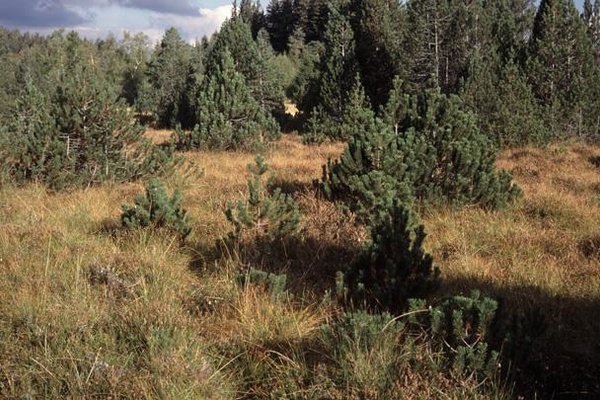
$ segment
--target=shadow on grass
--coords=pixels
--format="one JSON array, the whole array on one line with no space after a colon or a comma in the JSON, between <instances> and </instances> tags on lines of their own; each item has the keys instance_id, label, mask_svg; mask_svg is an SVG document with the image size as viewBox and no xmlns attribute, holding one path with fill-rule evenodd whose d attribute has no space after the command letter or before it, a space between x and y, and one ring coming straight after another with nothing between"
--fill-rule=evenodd
<instances>
[{"instance_id":1,"label":"shadow on grass","mask_svg":"<svg viewBox=\"0 0 600 400\"><path fill-rule=\"evenodd\" d=\"M287 288L292 294L304 297L322 298L324 294L335 289L335 280L337 271L342 270L352 261L357 249L346 245L323 242L317 238L294 235L285 238L274 238L264 237L238 242L223 240L215 244L212 248L198 247L191 249L192 254L197 256L193 258L189 266L192 271L201 274L214 267L224 260L232 260L240 268L240 273L244 273L251 269L255 269L278 275L285 274L287 278Z\"/></svg>"},{"instance_id":2,"label":"shadow on grass","mask_svg":"<svg viewBox=\"0 0 600 400\"><path fill-rule=\"evenodd\" d=\"M511 344L502 349L507 359L503 362L509 384L514 384L514 393L524 399L593 399L600 398L600 298L573 298L552 294L537 287L524 285L509 287L493 282L464 278L444 278L440 289L435 297L439 298L460 294L467 295L476 290L499 301L501 306L497 317L499 336L512 335ZM190 264L191 269L200 273L211 265L217 265L226 257L234 258L242 273L252 268L279 275L287 274L287 290L295 296L305 299L322 299L325 294L334 292L336 287L336 272L345 270L361 247L349 243L324 241L317 237L292 236L285 239L257 239L233 246L215 247L211 249L196 248L193 252L204 255Z\"/></svg>"},{"instance_id":3,"label":"shadow on grass","mask_svg":"<svg viewBox=\"0 0 600 400\"><path fill-rule=\"evenodd\" d=\"M517 328L523 340L520 345L509 351L509 357L514 363L510 368L509 380L514 381L516 394L523 398L582 399L600 399L600 298L571 298L552 294L533 286L504 287L493 283L470 279L446 279L442 281L441 295L469 294L472 290L477 290L500 301L501 307L499 320L507 322L516 315L524 316L525 326L521 323Z\"/></svg>"}]
</instances>

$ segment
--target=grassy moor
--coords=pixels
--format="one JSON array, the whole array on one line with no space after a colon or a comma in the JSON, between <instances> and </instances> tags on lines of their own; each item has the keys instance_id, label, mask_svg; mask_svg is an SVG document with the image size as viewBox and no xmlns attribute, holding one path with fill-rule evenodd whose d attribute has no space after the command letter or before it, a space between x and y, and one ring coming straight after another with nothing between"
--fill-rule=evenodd
<instances>
[{"instance_id":1,"label":"grassy moor","mask_svg":"<svg viewBox=\"0 0 600 400\"><path fill-rule=\"evenodd\" d=\"M274 182L297 201L302 216L300 232L292 239L273 243L260 254L242 259L239 248L223 245L225 236L233 229L223 214L228 203L244 197L251 154L211 151L186 153L177 171L165 181L169 190L180 189L193 229L184 244L169 230L145 228L126 230L120 227L120 206L143 192L144 182L106 185L51 195L38 184L2 185L0 200L0 395L5 398L176 398L180 399L283 398L325 399L398 398L415 399L543 397L547 393L585 399L598 392L600 313L600 148L573 141L503 152L497 165L511 171L525 195L509 209L491 212L469 207L458 210L443 206L421 210L428 237L425 245L442 273L442 286L428 300L434 305L448 297L476 290L499 301L503 310L498 319L510 325L510 315L527 315L520 329L533 337L526 348L512 347L501 360L514 366L498 368L493 376L483 378L475 373L456 373L445 366L445 354L423 338L428 334L408 328L409 315L378 322L375 317L353 311L336 290L336 272L350 262L367 237L364 229L354 224L351 216L317 196L312 182L321 177L321 165L342 152L343 144L304 145L297 136L286 136L265 155L275 176ZM241 283L240 277L252 268L288 278L283 289L261 281ZM148 133L156 140L162 132ZM246 243L258 245L251 236Z\"/></svg>"}]
</instances>

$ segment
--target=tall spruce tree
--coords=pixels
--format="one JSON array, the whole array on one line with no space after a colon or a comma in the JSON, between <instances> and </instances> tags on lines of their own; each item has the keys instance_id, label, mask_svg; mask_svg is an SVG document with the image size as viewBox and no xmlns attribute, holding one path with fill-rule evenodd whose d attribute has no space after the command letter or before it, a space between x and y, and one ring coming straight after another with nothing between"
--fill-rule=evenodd
<instances>
[{"instance_id":1,"label":"tall spruce tree","mask_svg":"<svg viewBox=\"0 0 600 400\"><path fill-rule=\"evenodd\" d=\"M394 76L401 75L407 77L402 68L408 62L403 58L405 54L402 48L406 33L405 14L400 3L386 0L354 0L352 6L354 16L353 20L356 42L356 54L361 74L363 84L373 107L377 108L387 102L388 94L391 89Z\"/></svg>"},{"instance_id":2,"label":"tall spruce tree","mask_svg":"<svg viewBox=\"0 0 600 400\"><path fill-rule=\"evenodd\" d=\"M410 65L410 74L407 80L407 88L411 94L415 94L424 89L437 88L441 87L441 79L443 71L444 54L443 49L444 33L450 19L449 6L444 0L425 0L421 1L408 1L407 6L407 22L409 34L405 46L409 55Z\"/></svg>"},{"instance_id":3,"label":"tall spruce tree","mask_svg":"<svg viewBox=\"0 0 600 400\"><path fill-rule=\"evenodd\" d=\"M169 151L161 151L143 137L144 129L135 123L131 114L113 86L94 61L95 49L72 32L64 40L64 58L57 70L58 74L55 90L49 93L39 90L32 79L27 80L27 88L18 101L9 128L10 141L13 147L13 174L19 180L37 180L45 183L53 189L60 189L67 187L97 184L108 180L119 181L134 179L158 173L172 165L172 156Z\"/></svg>"},{"instance_id":4,"label":"tall spruce tree","mask_svg":"<svg viewBox=\"0 0 600 400\"><path fill-rule=\"evenodd\" d=\"M190 47L181 37L176 28L172 27L166 30L160 43L156 48L152 55L148 68L148 73L151 85L154 90L154 97L153 101L156 115L160 124L166 127L174 127L181 119L181 102L184 95L186 84L190 54Z\"/></svg>"},{"instance_id":5,"label":"tall spruce tree","mask_svg":"<svg viewBox=\"0 0 600 400\"><path fill-rule=\"evenodd\" d=\"M237 72L232 56L226 47L221 54L221 62L215 69L208 71L198 98L197 113L197 125L191 133L180 133L178 138L179 146L187 149L196 148L215 148L229 150L242 149L253 150L279 137L279 130L276 121L266 112L262 109L251 93L242 74Z\"/></svg>"},{"instance_id":6,"label":"tall spruce tree","mask_svg":"<svg viewBox=\"0 0 600 400\"><path fill-rule=\"evenodd\" d=\"M248 81L248 85L251 90L253 96L264 111L272 115L282 115L284 112L285 91L284 84L283 72L277 63L276 58L270 43L268 34L265 29L261 29L258 33L256 42L257 50L256 67L256 74Z\"/></svg>"},{"instance_id":7,"label":"tall spruce tree","mask_svg":"<svg viewBox=\"0 0 600 400\"><path fill-rule=\"evenodd\" d=\"M293 0L271 0L267 7L266 24L266 28L269 34L271 44L274 50L279 53L282 53L288 50L288 45L289 39L294 30Z\"/></svg>"},{"instance_id":8,"label":"tall spruce tree","mask_svg":"<svg viewBox=\"0 0 600 400\"><path fill-rule=\"evenodd\" d=\"M324 127L334 128L341 122L345 112L346 100L355 82L354 78L358 70L355 53L354 33L349 21L340 8L336 3L330 3L330 12L323 43L323 52L320 58L316 81L309 85L316 90L316 96L303 99L300 103L303 112L309 112L316 116L320 116ZM341 133L338 128L331 132L324 132L328 136L340 138ZM307 94L311 95L314 93L308 90ZM308 100L313 100L312 104ZM311 108L306 109L307 105Z\"/></svg>"},{"instance_id":9,"label":"tall spruce tree","mask_svg":"<svg viewBox=\"0 0 600 400\"><path fill-rule=\"evenodd\" d=\"M546 109L546 121L556 135L579 135L596 134L595 99L598 88L598 71L591 44L584 25L572 0L542 0L535 19L529 48L528 77L537 98Z\"/></svg>"},{"instance_id":10,"label":"tall spruce tree","mask_svg":"<svg viewBox=\"0 0 600 400\"><path fill-rule=\"evenodd\" d=\"M129 105L144 104L141 98L142 90L142 86L146 83L147 77L146 73L150 56L150 41L149 37L142 33L138 33L134 35L125 31L121 44L122 50L125 56L125 68L123 74L123 80L122 95L126 100ZM138 111L141 111L138 107Z\"/></svg>"},{"instance_id":11,"label":"tall spruce tree","mask_svg":"<svg viewBox=\"0 0 600 400\"><path fill-rule=\"evenodd\" d=\"M525 75L513 57L504 62L500 61L505 55L501 51L489 53L485 58L477 52L472 62L468 78L461 91L460 95L466 106L477 114L480 127L483 133L494 141L496 145L502 148L531 144L544 144L550 139L541 119L541 112Z\"/></svg>"}]
</instances>

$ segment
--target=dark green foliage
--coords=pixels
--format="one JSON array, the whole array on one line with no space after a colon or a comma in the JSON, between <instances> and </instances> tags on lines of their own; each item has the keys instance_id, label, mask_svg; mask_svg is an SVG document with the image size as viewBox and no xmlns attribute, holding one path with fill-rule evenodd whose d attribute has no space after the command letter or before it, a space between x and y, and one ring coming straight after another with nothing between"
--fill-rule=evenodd
<instances>
[{"instance_id":1,"label":"dark green foliage","mask_svg":"<svg viewBox=\"0 0 600 400\"><path fill-rule=\"evenodd\" d=\"M427 332L434 347L445 354L445 362L448 368L456 375L462 375L477 374L480 379L496 377L500 367L499 363L500 355L497 351L491 349L491 342L495 341L499 332L495 332L498 307L498 302L493 299L481 296L480 292L474 291L469 297L463 296L454 296L444 300L440 304L429 308L427 315L420 312L411 315L410 322L420 324ZM425 302L421 300L411 300L410 310L419 311L425 309Z\"/></svg>"},{"instance_id":2,"label":"dark green foliage","mask_svg":"<svg viewBox=\"0 0 600 400\"><path fill-rule=\"evenodd\" d=\"M309 129L313 131L319 131L328 138L343 139L342 132L339 128L346 110L346 101L351 92L355 89L355 77L358 71L354 49L354 34L348 18L344 14L338 2L331 2L329 6L329 17L324 35L322 47L316 46L307 52L301 63L297 78L290 91L300 111L306 115L311 122Z\"/></svg>"},{"instance_id":3,"label":"dark green foliage","mask_svg":"<svg viewBox=\"0 0 600 400\"><path fill-rule=\"evenodd\" d=\"M153 89L152 98L156 115L160 124L166 127L173 127L176 123L181 122L183 111L181 107L182 100L185 93L186 81L188 73L188 65L190 58L190 47L181 37L176 28L172 27L165 31L164 36L152 55L148 68L149 79Z\"/></svg>"},{"instance_id":4,"label":"dark green foliage","mask_svg":"<svg viewBox=\"0 0 600 400\"><path fill-rule=\"evenodd\" d=\"M476 117L471 113L464 111L461 100L456 96L446 96L434 91L421 96L409 99L404 117L399 120L399 130L406 133L411 132L425 139L433 153L426 168L427 173L414 182L416 198L431 201L441 199L458 206L470 203L489 208L500 208L505 206L521 194L520 190L512 182L511 176L505 171L496 172L494 164L496 152L491 142L478 128Z\"/></svg>"},{"instance_id":5,"label":"dark green foliage","mask_svg":"<svg viewBox=\"0 0 600 400\"><path fill-rule=\"evenodd\" d=\"M172 197L169 197L164 185L159 179L153 178L148 181L145 190L145 195L139 195L135 197L134 205L124 204L122 208L121 220L123 227L130 228L137 228L150 226L154 228L165 228L173 231L179 234L182 241L192 232L187 213L182 207L182 195L179 190L175 190Z\"/></svg>"},{"instance_id":6,"label":"dark green foliage","mask_svg":"<svg viewBox=\"0 0 600 400\"><path fill-rule=\"evenodd\" d=\"M271 43L274 50L279 53L285 52L288 48L288 43L289 39L292 34L294 29L293 0L271 0L267 6L266 27L269 34Z\"/></svg>"},{"instance_id":7,"label":"dark green foliage","mask_svg":"<svg viewBox=\"0 0 600 400\"><path fill-rule=\"evenodd\" d=\"M320 62L324 49L323 44L319 42L313 42L304 48L298 61L298 70L294 79L287 91L287 96L292 99L299 109L305 112L312 112L315 106L318 102L319 91L318 82L320 72L319 67Z\"/></svg>"},{"instance_id":8,"label":"dark green foliage","mask_svg":"<svg viewBox=\"0 0 600 400\"><path fill-rule=\"evenodd\" d=\"M425 142L414 135L405 137L401 142L395 134L379 120L373 119L372 126L367 129L355 131L339 160L329 162L324 168L324 175L321 187L326 197L333 200L343 201L351 211L356 213L359 221L369 222L375 218L376 211L383 210L392 205L394 199L408 203L412 202L414 198L414 190L411 176L419 172L419 156L426 154ZM403 153L400 149L400 144L405 146L411 150ZM410 164L415 170L410 169Z\"/></svg>"},{"instance_id":9,"label":"dark green foliage","mask_svg":"<svg viewBox=\"0 0 600 400\"><path fill-rule=\"evenodd\" d=\"M355 259L345 275L345 281L350 298L359 301L364 301L377 308L397 312L404 309L409 298L426 296L436 289L439 283L439 269L433 265L433 258L424 250L423 245L426 236L423 225L416 224L416 218L408 208L396 201L391 208L385 210L371 228L371 241Z\"/></svg>"},{"instance_id":10,"label":"dark green foliage","mask_svg":"<svg viewBox=\"0 0 600 400\"><path fill-rule=\"evenodd\" d=\"M546 124L556 136L580 136L597 137L599 125L597 116L599 88L600 88L599 72L592 43L576 7L571 0L542 0L534 21L527 62L528 78L536 97L545 108L545 116Z\"/></svg>"},{"instance_id":11,"label":"dark green foliage","mask_svg":"<svg viewBox=\"0 0 600 400\"><path fill-rule=\"evenodd\" d=\"M297 205L292 198L285 194L278 188L269 193L270 182L266 175L269 170L269 166L261 156L256 156L254 165L248 165L248 170L253 174L253 178L247 181L248 197L244 200L240 200L235 204L229 204L225 212L227 218L234 226L234 230L231 234L232 238L240 241L246 232L251 232L260 237L281 238L294 233L298 230L300 216Z\"/></svg>"},{"instance_id":12,"label":"dark green foliage","mask_svg":"<svg viewBox=\"0 0 600 400\"><path fill-rule=\"evenodd\" d=\"M8 141L12 144L8 162L12 163L12 175L19 181L32 180L44 182L52 189L79 186L88 186L109 180L124 181L164 172L173 165L172 148L156 148L143 137L143 128L135 123L124 102L119 99L114 86L105 80L101 72L93 62L93 50L72 32L62 43L64 54L63 63L56 67L56 87L40 89L29 77L26 81L26 87L16 104L13 116L9 123Z\"/></svg>"},{"instance_id":13,"label":"dark green foliage","mask_svg":"<svg viewBox=\"0 0 600 400\"><path fill-rule=\"evenodd\" d=\"M239 11L235 14L238 16L251 26L252 37L256 39L259 31L265 27L266 23L265 19L266 19L261 7L260 1L244 0L240 0L239 7Z\"/></svg>"},{"instance_id":14,"label":"dark green foliage","mask_svg":"<svg viewBox=\"0 0 600 400\"><path fill-rule=\"evenodd\" d=\"M133 35L125 31L121 46L121 50L124 55L124 61L125 65L122 78L122 96L130 106L143 105L144 101L140 98L143 92L142 86L149 85L146 73L150 56L149 45L150 41L149 37L142 33L138 33ZM137 111L146 111L140 106Z\"/></svg>"},{"instance_id":15,"label":"dark green foliage","mask_svg":"<svg viewBox=\"0 0 600 400\"><path fill-rule=\"evenodd\" d=\"M345 100L343 112L338 118L334 118L320 105L313 109L305 125L304 141L307 143L321 143L327 139L346 140L350 139L355 131L366 130L371 129L374 123L374 113L371 109L358 75L357 73L354 80L354 84L349 91Z\"/></svg>"},{"instance_id":16,"label":"dark green foliage","mask_svg":"<svg viewBox=\"0 0 600 400\"><path fill-rule=\"evenodd\" d=\"M523 73L513 59L509 59L498 72L500 65L497 59L485 60L477 55L473 61L470 76L462 90L461 96L466 106L473 110L478 116L481 130L501 148L530 144L542 145L548 142L551 137L550 132L544 127L541 115L541 110Z\"/></svg>"},{"instance_id":17,"label":"dark green foliage","mask_svg":"<svg viewBox=\"0 0 600 400\"><path fill-rule=\"evenodd\" d=\"M263 111L273 116L283 115L285 111L284 106L285 94L284 81L285 72L277 61L272 48L269 42L268 33L263 29L258 32L256 41L257 51L257 57L255 63L258 72L248 82L250 88L253 96L257 101Z\"/></svg>"},{"instance_id":18,"label":"dark green foliage","mask_svg":"<svg viewBox=\"0 0 600 400\"><path fill-rule=\"evenodd\" d=\"M197 125L192 132L177 136L178 147L187 149L207 148L233 150L241 149L248 150L254 150L279 137L280 133L277 123L260 105L252 95L243 76L236 69L229 51L225 49L219 65L205 80L199 95L197 107Z\"/></svg>"},{"instance_id":19,"label":"dark green foliage","mask_svg":"<svg viewBox=\"0 0 600 400\"><path fill-rule=\"evenodd\" d=\"M235 70L243 76L248 84L259 72L259 65L257 65L258 51L257 45L252 36L250 24L242 18L234 15L232 18L224 22L221 29L211 43L205 62L207 75L212 75L222 68L222 58L225 52L228 51L232 59Z\"/></svg>"},{"instance_id":20,"label":"dark green foliage","mask_svg":"<svg viewBox=\"0 0 600 400\"><path fill-rule=\"evenodd\" d=\"M405 53L401 45L404 41L407 34L405 14L402 10L403 5L399 2L391 2L387 0L355 0L353 5L354 11L354 19L353 24L355 32L356 46L356 53L363 84L371 104L376 108L386 103L395 76L399 75L406 64Z\"/></svg>"},{"instance_id":21,"label":"dark green foliage","mask_svg":"<svg viewBox=\"0 0 600 400\"><path fill-rule=\"evenodd\" d=\"M382 113L385 123L377 118L363 118L362 126L358 125L340 159L326 165L321 187L327 198L344 201L363 221L371 219L371 213L382 206L389 206L393 198L408 204L415 202L444 202L457 206L473 203L488 208L503 207L519 196L520 191L512 182L510 175L506 171L497 172L494 167L495 151L490 140L480 132L473 114L463 111L460 99L455 96L448 97L435 92L430 92L421 97L401 97L394 93Z\"/></svg>"}]
</instances>

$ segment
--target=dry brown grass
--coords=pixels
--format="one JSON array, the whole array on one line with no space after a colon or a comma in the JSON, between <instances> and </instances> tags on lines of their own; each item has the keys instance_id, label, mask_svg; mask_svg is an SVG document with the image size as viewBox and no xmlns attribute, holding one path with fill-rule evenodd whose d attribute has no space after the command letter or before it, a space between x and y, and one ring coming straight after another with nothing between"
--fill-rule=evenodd
<instances>
[{"instance_id":1,"label":"dry brown grass","mask_svg":"<svg viewBox=\"0 0 600 400\"><path fill-rule=\"evenodd\" d=\"M524 197L510 209L493 213L471 208L456 212L445 210L430 210L424 220L429 236L428 244L444 275L444 293L468 292L473 289L480 289L501 299L509 310L517 311L540 310L545 317L545 332L533 345L535 363L546 367L542 380L550 391L571 392L575 397L598 392L598 379L589 377L599 374L600 353L597 344L600 332L600 254L598 250L600 242L600 199L599 195L600 169L597 162L600 151L598 147L575 142L554 144L546 148L524 148L504 152L498 161L499 166L512 172L514 179L524 191Z\"/></svg>"},{"instance_id":2,"label":"dry brown grass","mask_svg":"<svg viewBox=\"0 0 600 400\"><path fill-rule=\"evenodd\" d=\"M173 132L172 130L162 129L148 128L145 133L145 135L151 142L155 144L159 144L168 143L170 139Z\"/></svg>"},{"instance_id":3,"label":"dry brown grass","mask_svg":"<svg viewBox=\"0 0 600 400\"><path fill-rule=\"evenodd\" d=\"M600 183L600 169L589 161L600 152L596 148L577 143L565 143L543 149L529 148L504 152L497 165L512 172L515 180L524 191L524 198L510 209L495 214L469 208L456 213L438 209L427 214L425 222L430 234L430 246L448 277L472 277L503 286L520 286L527 284L542 288L553 295L577 298L590 298L598 296L600 285L600 258L593 255L593 249L585 250L586 243L593 245L594 239L600 236L600 206L597 188Z\"/></svg>"},{"instance_id":4,"label":"dry brown grass","mask_svg":"<svg viewBox=\"0 0 600 400\"><path fill-rule=\"evenodd\" d=\"M121 205L143 191L144 182L91 188L64 194L50 194L38 185L0 188L0 397L73 397L186 398L264 398L293 393L299 398L314 398L327 393L332 398L347 398L351 393L329 379L327 349L319 348L319 327L330 322L339 310L322 296L332 291L335 270L349 261L366 236L336 206L314 197L313 180L321 177L323 163L343 150L341 143L306 147L296 136L286 136L265 155L280 186L298 201L303 217L301 239L283 252L290 257L275 271L287 273L292 290L289 298L274 300L261 286L241 286L235 281L240 269L230 258L215 257L215 243L232 228L222 214L227 203L246 196L247 166L254 156L246 153L204 152L183 154L187 162L166 182L169 189L180 188L194 227L187 245L183 248L165 232L137 231L125 233L118 230ZM505 152L497 163L512 172L525 197L510 209L492 213L473 208L456 211L446 209L426 210L423 220L429 235L426 243L445 277L442 295L478 288L517 308L542 307L551 327L540 345L554 345L561 361L571 368L579 359L588 368L598 356L600 279L600 148L577 143L562 143L542 149L529 148ZM459 384L412 370L396 389L408 398L419 398L419 393L438 398L477 398L477 382L465 381ZM92 269L108 267L113 280L94 282L90 277ZM164 141L170 132L152 130L147 134L156 142ZM358 357L355 368L369 367ZM435 389L428 382L441 382Z\"/></svg>"}]
</instances>

